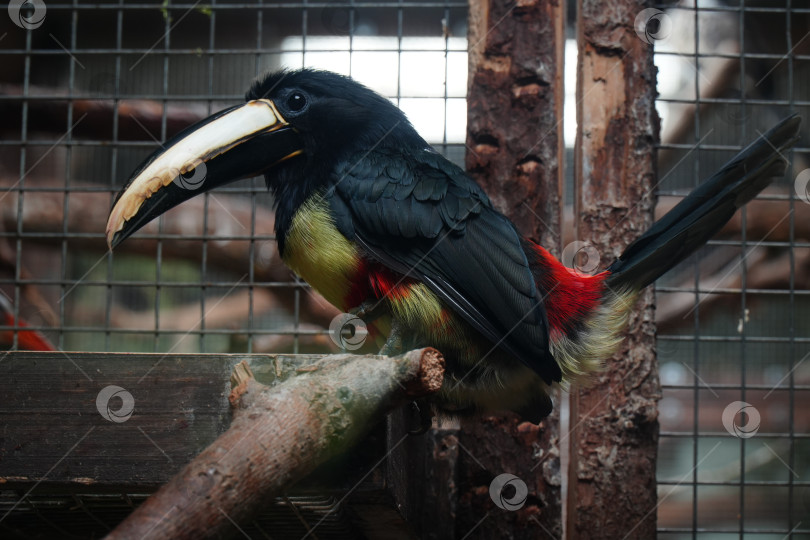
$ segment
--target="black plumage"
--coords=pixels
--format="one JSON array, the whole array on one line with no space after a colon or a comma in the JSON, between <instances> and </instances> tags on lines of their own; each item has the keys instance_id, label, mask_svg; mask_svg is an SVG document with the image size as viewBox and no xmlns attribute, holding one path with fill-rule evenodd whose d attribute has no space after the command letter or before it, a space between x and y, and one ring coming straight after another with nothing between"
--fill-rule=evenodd
<instances>
[{"instance_id":1,"label":"black plumage","mask_svg":"<svg viewBox=\"0 0 810 540\"><path fill-rule=\"evenodd\" d=\"M359 242L373 258L397 272L423 282L471 325L494 343L533 369L549 383L560 380L561 372L549 351L548 328L542 298L545 291L538 290L521 243L521 237L511 222L495 210L484 191L460 169L425 145L423 149L408 152L385 147L350 157L338 164L333 175L333 184L325 191L338 230L350 240Z\"/></svg>"},{"instance_id":2,"label":"black plumage","mask_svg":"<svg viewBox=\"0 0 810 540\"><path fill-rule=\"evenodd\" d=\"M798 139L798 131L802 119L794 115L783 120L740 152L707 180L694 190L625 250L620 257L607 270L611 273L608 284L613 287L622 287L629 284L636 288L646 287L707 242L731 219L735 212L771 183L773 177L784 173L787 163L784 153L788 151Z\"/></svg>"}]
</instances>

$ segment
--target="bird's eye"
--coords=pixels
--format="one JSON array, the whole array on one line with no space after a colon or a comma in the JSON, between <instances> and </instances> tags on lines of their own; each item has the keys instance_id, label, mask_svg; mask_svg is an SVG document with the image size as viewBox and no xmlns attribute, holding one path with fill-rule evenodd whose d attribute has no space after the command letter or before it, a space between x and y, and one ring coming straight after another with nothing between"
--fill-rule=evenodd
<instances>
[{"instance_id":1,"label":"bird's eye","mask_svg":"<svg viewBox=\"0 0 810 540\"><path fill-rule=\"evenodd\" d=\"M288 109L293 112L299 112L305 108L307 104L307 99L305 95L299 92L295 92L288 97L286 104Z\"/></svg>"}]
</instances>

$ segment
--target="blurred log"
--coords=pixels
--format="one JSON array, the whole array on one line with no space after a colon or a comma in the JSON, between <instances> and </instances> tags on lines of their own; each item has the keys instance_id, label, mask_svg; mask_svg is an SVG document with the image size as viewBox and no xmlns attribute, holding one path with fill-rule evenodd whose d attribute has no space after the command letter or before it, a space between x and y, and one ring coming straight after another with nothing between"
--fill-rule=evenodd
<instances>
[{"instance_id":1,"label":"blurred log","mask_svg":"<svg viewBox=\"0 0 810 540\"><path fill-rule=\"evenodd\" d=\"M606 265L652 223L654 200L652 195L657 176L654 157L659 127L655 107L655 71L652 46L637 36L632 22L648 5L642 0L622 0L608 4L594 0L578 0L577 23L579 52L577 98L578 129L575 150L575 218L577 238L592 243ZM571 406L566 531L567 539L653 539L656 535L656 456L658 439L657 402L661 395L656 360L652 289L643 291L630 318L624 342L589 388L572 391Z\"/></svg>"},{"instance_id":2,"label":"blurred log","mask_svg":"<svg viewBox=\"0 0 810 540\"><path fill-rule=\"evenodd\" d=\"M766 200L756 199L746 205L747 220L746 237L747 241L753 243L764 240L786 242L791 241L790 230L791 203L787 200ZM810 205L801 200L796 200L793 204L795 241L810 241ZM718 234L715 238L732 239L740 238L742 227L742 212L737 212ZM659 198L655 211L655 216L658 220L680 201L680 197L664 196ZM763 195L787 195L784 191L777 188L769 188Z\"/></svg>"},{"instance_id":3,"label":"blurred log","mask_svg":"<svg viewBox=\"0 0 810 540\"><path fill-rule=\"evenodd\" d=\"M205 314L205 325L206 329L217 328L240 328L250 312L249 305L251 292L246 290L237 290L218 301L207 304ZM199 301L178 307L162 308L160 314L160 329L164 331L171 330L183 331L196 329L201 323L201 309ZM125 328L131 330L146 330L155 329L155 310L133 311L114 307L110 315L110 326L114 328ZM273 294L266 289L257 288L252 291L253 301L252 311L254 318L272 309L280 307Z\"/></svg>"},{"instance_id":4,"label":"blurred log","mask_svg":"<svg viewBox=\"0 0 810 540\"><path fill-rule=\"evenodd\" d=\"M317 325L303 323L296 326L289 325L278 329L278 334L254 336L253 340L252 353L268 353L292 351L294 348L296 336L298 341L299 353L308 353L316 351L336 353L340 350L328 334L328 329ZM305 332L300 334L294 332Z\"/></svg>"},{"instance_id":5,"label":"blurred log","mask_svg":"<svg viewBox=\"0 0 810 540\"><path fill-rule=\"evenodd\" d=\"M113 99L70 99L64 89L34 86L29 88L28 94L32 96L53 96L53 99L34 99L28 101L28 132L49 132L63 134L68 126L68 115L69 107L73 108L73 122L83 118L75 127L72 133L74 137L104 140L111 140L115 135L113 131L115 113L118 117L117 141L146 141L153 142L153 138L162 139L161 129L164 107L162 102L136 99L119 99L117 111ZM197 105L165 105L167 139L186 127L208 116L207 104L201 103ZM20 96L20 100L0 100L0 117L5 118L1 129L7 133L12 130L19 130L22 117L22 86L0 83L0 95L11 96Z\"/></svg>"},{"instance_id":6,"label":"blurred log","mask_svg":"<svg viewBox=\"0 0 810 540\"><path fill-rule=\"evenodd\" d=\"M748 203L746 238L751 244L761 241L790 242L790 200L763 200L759 199ZM762 248L747 256L748 274L748 288L787 290L790 286L790 256L786 253L774 255L773 250ZM690 293L677 294L668 293L657 296L655 318L660 331L669 331L683 323L683 316L694 306L694 295ZM704 272L701 282L703 288L740 288L739 252L735 252L726 265L711 273ZM810 205L796 200L793 205L795 241L810 241ZM795 287L799 289L810 289L810 250L795 249ZM740 211L722 229L715 239L736 239L741 237L742 221ZM655 220L659 219L672 209L682 198L673 196L661 196L655 208ZM572 207L566 207L564 213L563 240L566 244L574 241L574 215ZM727 299L722 295L705 295L701 297L701 308L709 308ZM695 286L693 276L678 286L689 289ZM766 190L765 195L786 195L777 188Z\"/></svg>"},{"instance_id":7,"label":"blurred log","mask_svg":"<svg viewBox=\"0 0 810 540\"><path fill-rule=\"evenodd\" d=\"M193 198L162 216L161 243L164 255L201 263L203 252L200 243L204 233L206 240L206 259L208 265L234 272L253 270L253 281L258 282L294 283L293 275L280 258L274 237L274 213L259 206L254 210L249 199L225 195L211 195L212 201L208 204L206 221L205 197ZM112 199L108 193L73 191L68 196L69 209L66 222L64 216L65 191L38 191L35 195L29 192L24 196L21 228L24 233L52 233L53 237L29 238L24 241L60 245L67 238L71 249L102 253L107 250L103 233ZM312 290L301 288L300 293L301 319L327 327L338 311ZM134 236L117 248L114 254L134 254L154 257L158 246L159 221L155 220L145 226ZM0 223L5 231L17 231L19 192L12 190L14 182L7 179L0 182ZM295 306L296 290L293 286L270 288L280 306ZM251 240L251 225L259 239ZM65 187L49 184L56 190ZM37 184L38 189L47 185Z\"/></svg>"},{"instance_id":8,"label":"blurred log","mask_svg":"<svg viewBox=\"0 0 810 540\"><path fill-rule=\"evenodd\" d=\"M794 271L794 289L810 289L810 250L795 252L795 267L791 267L790 253L783 253L776 257L769 257L767 249L759 247L753 250L746 258L747 271L746 288L751 289L777 289L786 290L790 288L791 271ZM687 316L693 311L695 304L695 294L690 292L659 294L655 317L656 324L659 332L669 332L684 324ZM742 287L742 278L739 254L736 254L723 269L700 280L700 287L705 290L720 289L738 289ZM739 310L739 298L721 294L702 293L699 297L701 312L718 304L725 303L733 304ZM694 287L694 276L679 286L687 290ZM757 301L755 295L750 302Z\"/></svg>"},{"instance_id":9,"label":"blurred log","mask_svg":"<svg viewBox=\"0 0 810 540\"><path fill-rule=\"evenodd\" d=\"M261 281L290 281L291 273L283 264L277 252L272 234L274 227L274 213L257 207L254 219L249 199L224 195L214 195L215 201L208 204L206 219L205 198L194 198L166 213L160 231L164 249L174 257L192 260L200 260L200 241L204 234L208 241L208 259L213 265L231 269L242 261L247 270L251 225L251 219L255 220L255 231L264 238L256 240L254 264L255 279ZM64 186L36 184L36 188L53 187L55 191L42 191L26 194L23 200L22 229L23 233L52 233L57 237L30 239L45 243L61 243L67 236L72 247L89 251L104 252L107 248L103 234L112 200L109 193L73 191L68 194L68 217L64 218L65 195ZM152 255L156 252L159 221L155 220L146 225L133 237L116 249L116 253ZM0 198L0 214L5 231L17 231L18 191L4 192ZM14 184L4 179L0 184L0 188Z\"/></svg>"},{"instance_id":10,"label":"blurred log","mask_svg":"<svg viewBox=\"0 0 810 540\"><path fill-rule=\"evenodd\" d=\"M51 303L44 297L36 283L24 283L19 286L22 303L16 307L18 315L22 315L23 306L26 302L34 309L42 321L48 325L54 327L58 325L59 319ZM0 238L0 267L7 272L10 277L15 280L19 279L29 281L35 280L37 276L31 273L25 265L17 269L17 251L11 245L9 238ZM9 300L14 300L14 291L8 293L0 292L0 294L6 294ZM0 230L4 224L0 222Z\"/></svg>"},{"instance_id":11,"label":"blurred log","mask_svg":"<svg viewBox=\"0 0 810 540\"><path fill-rule=\"evenodd\" d=\"M724 97L730 88L736 84L736 77L739 73L739 58L723 58L702 58L700 70L695 69L696 77L700 74L698 83L700 87L699 92L701 100L719 98ZM674 144L694 140L690 133L694 128L696 103L687 103L673 107L678 113L676 117L670 119L662 132L661 137L662 144ZM659 151L659 167L663 170L670 169L670 163L676 154L672 149L664 148ZM737 44L728 42L723 49L716 51L721 54L737 54ZM708 109L718 105L700 101L700 115ZM686 63L692 60L681 59Z\"/></svg>"},{"instance_id":12,"label":"blurred log","mask_svg":"<svg viewBox=\"0 0 810 540\"><path fill-rule=\"evenodd\" d=\"M790 242L790 200L768 200L756 199L747 204L747 222L746 237L749 242L755 242L763 240L786 242ZM810 204L797 200L793 203L795 241L810 241ZM740 237L742 220L740 211L716 234L715 239L735 239ZM674 196L660 196L655 207L655 220L659 219L672 209L682 198ZM572 207L566 206L564 214L563 241L566 245L576 239L574 235L574 215ZM784 191L777 188L765 190L764 195L787 195Z\"/></svg>"},{"instance_id":13,"label":"blurred log","mask_svg":"<svg viewBox=\"0 0 810 540\"><path fill-rule=\"evenodd\" d=\"M252 310L250 306L249 291L243 290L235 291L220 300L206 304L205 319L205 329L245 329L249 316L258 317L273 309L286 309L290 308L279 303L276 297L269 289L256 288L252 290L253 298ZM251 353L277 353L294 352L298 340L298 353L336 353L340 350L329 336L327 327L308 323L301 323L296 326L290 325L272 329L278 334L253 334ZM202 319L199 301L181 307L160 309L160 331L176 330L180 332L199 329ZM138 311L128 310L114 305L110 315L109 327L114 328L121 328L129 330L149 330L155 328L155 313L153 309ZM231 345L227 350L231 352L248 352L246 332L231 335ZM94 318L104 314L92 313L85 321L76 316L76 323L91 325L100 322Z\"/></svg>"},{"instance_id":14,"label":"blurred log","mask_svg":"<svg viewBox=\"0 0 810 540\"><path fill-rule=\"evenodd\" d=\"M145 538L211 538L238 534L239 526L260 510L272 496L283 493L321 463L348 450L390 410L407 401L434 393L441 388L444 372L444 360L438 351L429 348L409 352L397 357L339 355L324 357L307 371L271 388L257 382L245 363L237 364L232 376L233 389L230 396L234 417L229 429L156 493L140 506L106 538L112 539Z\"/></svg>"}]
</instances>

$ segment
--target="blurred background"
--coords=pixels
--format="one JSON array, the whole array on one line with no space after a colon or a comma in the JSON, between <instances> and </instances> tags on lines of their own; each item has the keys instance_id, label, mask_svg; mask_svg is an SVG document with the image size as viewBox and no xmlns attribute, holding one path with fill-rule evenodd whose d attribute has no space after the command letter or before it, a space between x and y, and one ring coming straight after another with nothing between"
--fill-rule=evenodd
<instances>
[{"instance_id":1,"label":"blurred background","mask_svg":"<svg viewBox=\"0 0 810 540\"><path fill-rule=\"evenodd\" d=\"M466 150L467 4L462 1L359 0L348 2L95 2L29 2L17 7L22 19L0 13L0 281L6 318L0 338L6 348L25 348L31 344L21 329L38 331L52 347L64 350L142 352L335 352L326 331L337 312L295 278L279 259L274 240L272 200L260 178L241 182L193 200L168 213L110 254L102 234L113 199L137 165L166 139L192 123L241 100L252 79L268 70L309 66L348 74L383 94L404 110L425 139L462 167ZM732 221L721 236L657 283L658 356L661 376L658 527L661 538L810 538L810 279L810 177L807 140L810 111L810 3L732 1L662 3L649 38L655 45L661 125L658 196L661 214L740 149L787 114L798 113L806 119L802 140L790 156L789 172ZM564 120L569 180L576 126L574 98L576 70L574 2L568 4ZM736 425L758 432L751 438L730 436L722 420L728 403L748 402L756 411L732 415ZM568 207L566 244L573 240L572 210ZM570 179L565 198L573 203Z\"/></svg>"}]
</instances>

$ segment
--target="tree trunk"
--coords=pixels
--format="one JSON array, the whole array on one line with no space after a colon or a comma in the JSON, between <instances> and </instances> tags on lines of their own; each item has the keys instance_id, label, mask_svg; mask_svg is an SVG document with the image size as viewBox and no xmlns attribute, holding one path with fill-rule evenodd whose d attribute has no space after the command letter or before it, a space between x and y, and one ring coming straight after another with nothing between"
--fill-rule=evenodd
<instances>
[{"instance_id":1,"label":"tree trunk","mask_svg":"<svg viewBox=\"0 0 810 540\"><path fill-rule=\"evenodd\" d=\"M561 251L561 235L564 144L562 135L563 67L565 24L565 3L561 0L519 0L515 3L498 0L471 0L470 5L467 171L484 187L496 207L510 218L521 232L557 254ZM459 434L459 503L456 531L457 538L535 538L560 537L562 533L561 483L559 441L559 399L556 395L554 412L538 426L524 421L513 413L462 419ZM528 487L528 497L522 508L514 511L498 508L490 496L490 482L503 473L513 474Z\"/></svg>"},{"instance_id":2,"label":"tree trunk","mask_svg":"<svg viewBox=\"0 0 810 540\"><path fill-rule=\"evenodd\" d=\"M656 173L654 156L659 125L655 108L655 75L652 46L636 34L633 23L646 4L638 0L623 0L609 4L592 0L581 0L578 5L579 53L577 99L578 128L575 165L576 188L575 217L578 238L591 244L600 256L602 267L616 258L625 247L652 224ZM632 315L624 344L591 387L573 392L572 400L567 525L568 537L577 539L650 538L656 537L656 457L658 437L657 407L660 391L655 353L655 329L653 321L653 290L643 292Z\"/></svg>"}]
</instances>

